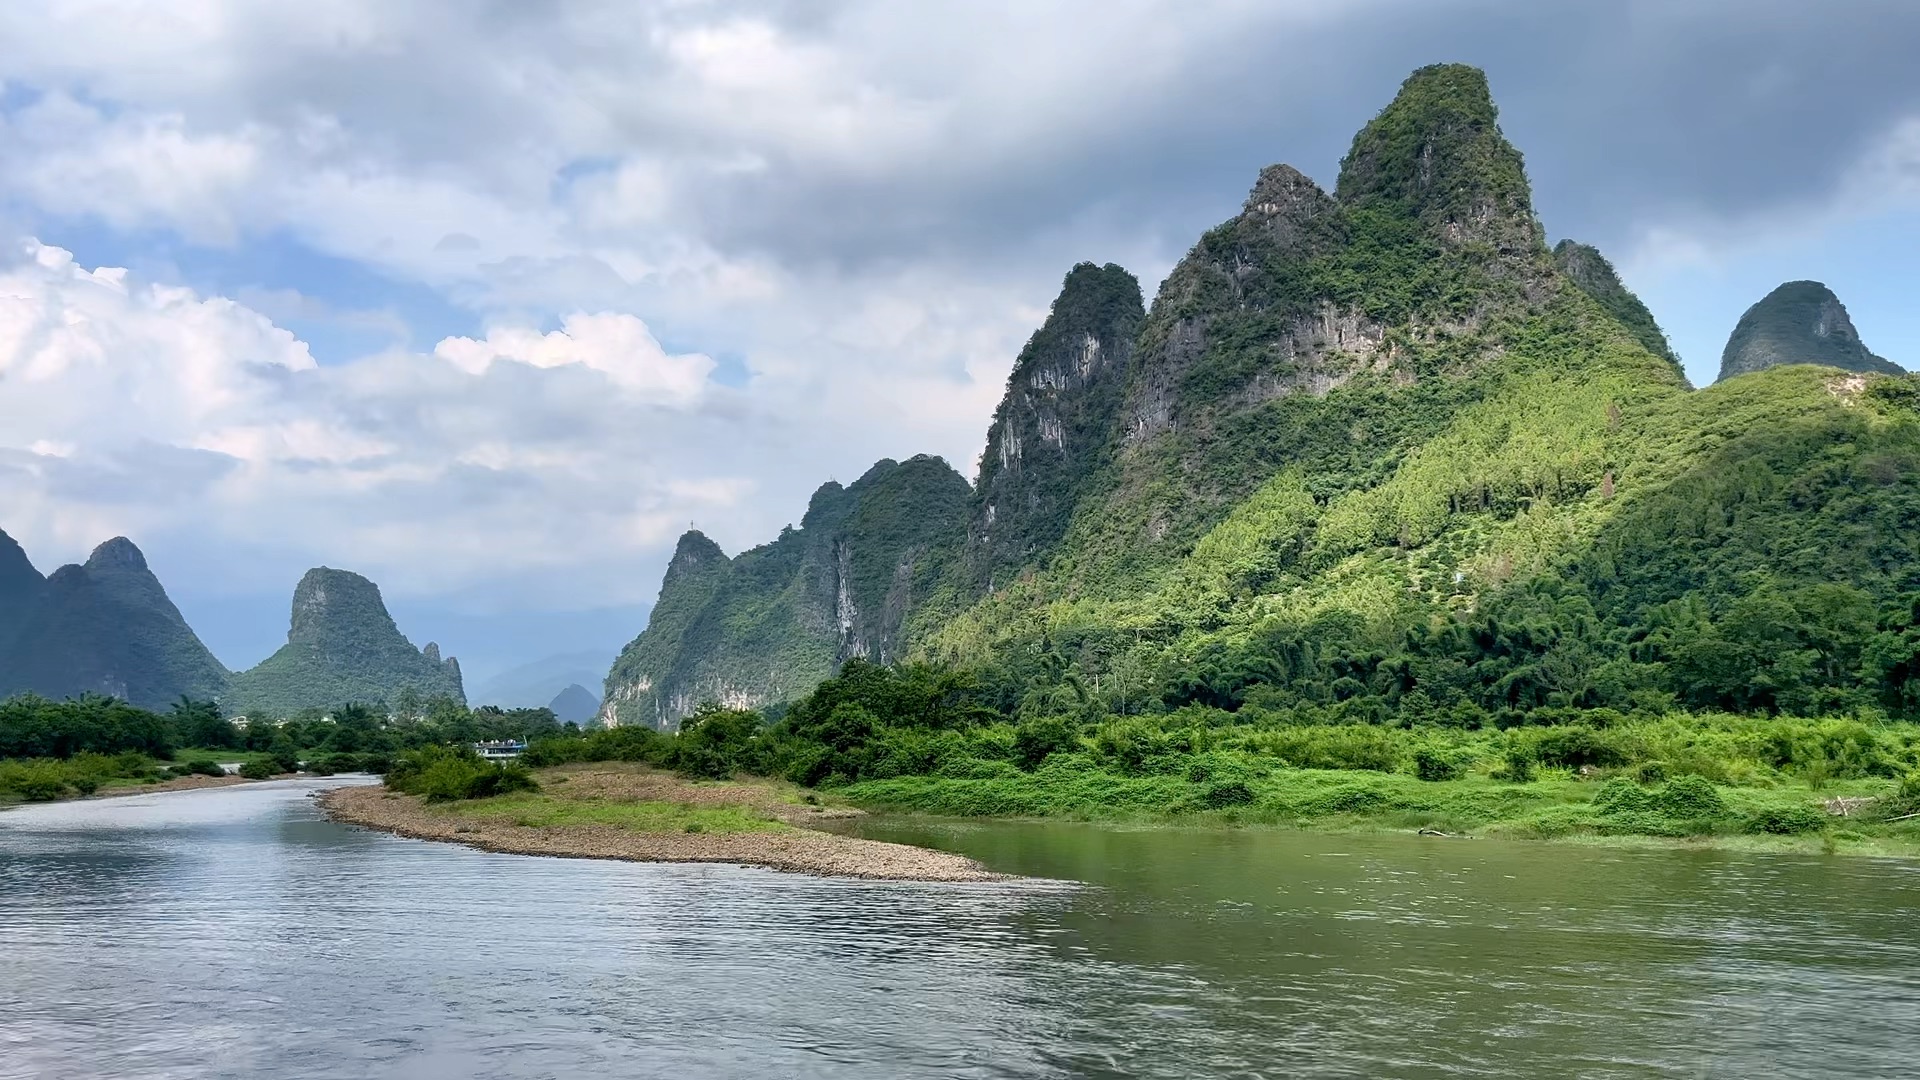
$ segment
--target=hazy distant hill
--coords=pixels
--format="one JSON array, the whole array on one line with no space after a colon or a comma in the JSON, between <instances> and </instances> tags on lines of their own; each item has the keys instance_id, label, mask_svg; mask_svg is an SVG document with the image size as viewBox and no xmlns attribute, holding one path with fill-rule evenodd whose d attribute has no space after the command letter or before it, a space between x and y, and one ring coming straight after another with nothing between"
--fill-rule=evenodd
<instances>
[{"instance_id":1,"label":"hazy distant hill","mask_svg":"<svg viewBox=\"0 0 1920 1080\"><path fill-rule=\"evenodd\" d=\"M475 705L497 705L505 708L538 707L548 705L554 696L574 684L597 688L603 681L614 659L611 652L583 651L547 656L515 667L486 679L468 692L468 698Z\"/></svg>"},{"instance_id":2,"label":"hazy distant hill","mask_svg":"<svg viewBox=\"0 0 1920 1080\"><path fill-rule=\"evenodd\" d=\"M163 708L183 695L203 699L218 697L225 689L229 673L195 636L132 541L115 537L96 548L85 564L62 566L41 584L17 545L8 539L0 543L0 596L19 605L8 610L14 626L8 642L0 647L0 696L25 690L60 699L90 692L114 696L147 708Z\"/></svg>"},{"instance_id":3,"label":"hazy distant hill","mask_svg":"<svg viewBox=\"0 0 1920 1080\"><path fill-rule=\"evenodd\" d=\"M13 538L0 530L0 665L4 665L4 659L17 631L30 618L44 591L45 579L33 565L25 552Z\"/></svg>"},{"instance_id":4,"label":"hazy distant hill","mask_svg":"<svg viewBox=\"0 0 1920 1080\"><path fill-rule=\"evenodd\" d=\"M572 684L546 704L561 723L570 722L583 725L591 721L598 715L600 704L599 697L579 684Z\"/></svg>"}]
</instances>

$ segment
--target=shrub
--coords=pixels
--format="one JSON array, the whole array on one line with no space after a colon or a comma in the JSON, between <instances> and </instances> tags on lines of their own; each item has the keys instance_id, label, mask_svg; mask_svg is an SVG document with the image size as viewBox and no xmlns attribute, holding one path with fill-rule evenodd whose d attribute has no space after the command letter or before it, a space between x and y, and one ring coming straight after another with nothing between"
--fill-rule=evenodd
<instances>
[{"instance_id":1,"label":"shrub","mask_svg":"<svg viewBox=\"0 0 1920 1080\"><path fill-rule=\"evenodd\" d=\"M1682 776L1668 783L1654 797L1654 807L1672 819L1701 820L1725 817L1728 812L1727 805L1717 789L1708 781L1697 776Z\"/></svg>"},{"instance_id":2,"label":"shrub","mask_svg":"<svg viewBox=\"0 0 1920 1080\"><path fill-rule=\"evenodd\" d=\"M1462 766L1450 756L1434 749L1423 747L1415 752L1413 757L1414 765L1414 775L1422 781L1437 782L1457 779L1463 771Z\"/></svg>"},{"instance_id":3,"label":"shrub","mask_svg":"<svg viewBox=\"0 0 1920 1080\"><path fill-rule=\"evenodd\" d=\"M1209 809L1218 809L1252 804L1256 798L1255 794L1246 783L1239 781L1227 781L1208 785L1202 796L1202 804Z\"/></svg>"},{"instance_id":4,"label":"shrub","mask_svg":"<svg viewBox=\"0 0 1920 1080\"><path fill-rule=\"evenodd\" d=\"M1528 783L1534 779L1534 760L1525 749L1515 747L1507 750L1503 756L1503 764L1495 773L1496 778L1516 783Z\"/></svg>"},{"instance_id":5,"label":"shrub","mask_svg":"<svg viewBox=\"0 0 1920 1080\"><path fill-rule=\"evenodd\" d=\"M1042 717L1021 722L1015 729L1014 736L1015 761L1021 769L1031 771L1039 766L1049 755L1077 748L1079 741L1076 729L1066 721L1058 717Z\"/></svg>"},{"instance_id":6,"label":"shrub","mask_svg":"<svg viewBox=\"0 0 1920 1080\"><path fill-rule=\"evenodd\" d=\"M1905 776L1894 793L1876 801L1873 808L1875 815L1883 819L1898 818L1920 812L1920 771Z\"/></svg>"},{"instance_id":7,"label":"shrub","mask_svg":"<svg viewBox=\"0 0 1920 1080\"><path fill-rule=\"evenodd\" d=\"M65 785L56 777L50 774L28 776L17 779L13 786L23 799L30 801L51 801L59 798L65 793Z\"/></svg>"},{"instance_id":8,"label":"shrub","mask_svg":"<svg viewBox=\"0 0 1920 1080\"><path fill-rule=\"evenodd\" d=\"M280 771L276 762L266 758L253 758L243 764L240 773L241 777L251 780L266 780L278 775Z\"/></svg>"},{"instance_id":9,"label":"shrub","mask_svg":"<svg viewBox=\"0 0 1920 1080\"><path fill-rule=\"evenodd\" d=\"M678 735L672 739L664 755L664 763L684 775L697 778L726 779L738 772L756 770L761 764L761 735L763 728L759 714L749 711L724 709L711 705L703 705L683 721Z\"/></svg>"},{"instance_id":10,"label":"shrub","mask_svg":"<svg viewBox=\"0 0 1920 1080\"><path fill-rule=\"evenodd\" d=\"M1825 828L1828 823L1828 815L1817 807L1805 804L1764 807L1748 815L1743 824L1743 832L1788 835L1819 831Z\"/></svg>"},{"instance_id":11,"label":"shrub","mask_svg":"<svg viewBox=\"0 0 1920 1080\"><path fill-rule=\"evenodd\" d=\"M93 776L85 774L79 774L70 777L67 782L80 796L88 796L94 794L100 786L98 779Z\"/></svg>"},{"instance_id":12,"label":"shrub","mask_svg":"<svg viewBox=\"0 0 1920 1080\"><path fill-rule=\"evenodd\" d=\"M385 776L385 786L392 790L421 795L429 802L457 801L490 797L517 791L537 790L538 785L527 768L516 763L502 765L484 761L470 749L429 746L402 755L393 762Z\"/></svg>"},{"instance_id":13,"label":"shrub","mask_svg":"<svg viewBox=\"0 0 1920 1080\"><path fill-rule=\"evenodd\" d=\"M1587 727L1574 726L1548 729L1533 739L1533 756L1540 764L1576 769L1585 766L1612 767L1625 764L1628 758L1622 750L1600 732Z\"/></svg>"},{"instance_id":14,"label":"shrub","mask_svg":"<svg viewBox=\"0 0 1920 1080\"><path fill-rule=\"evenodd\" d=\"M324 756L315 763L315 771L323 775L330 775L338 773L359 771L362 767L360 757L355 754L336 752Z\"/></svg>"},{"instance_id":15,"label":"shrub","mask_svg":"<svg viewBox=\"0 0 1920 1080\"><path fill-rule=\"evenodd\" d=\"M208 760L201 760L190 763L189 768L190 774L218 777L226 775L225 771L218 763Z\"/></svg>"}]
</instances>

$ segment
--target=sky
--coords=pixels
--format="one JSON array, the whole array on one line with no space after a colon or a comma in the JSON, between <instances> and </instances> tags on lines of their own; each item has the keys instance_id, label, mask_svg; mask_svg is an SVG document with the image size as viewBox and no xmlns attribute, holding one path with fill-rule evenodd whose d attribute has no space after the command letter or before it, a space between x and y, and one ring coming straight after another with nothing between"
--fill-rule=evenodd
<instances>
[{"instance_id":1,"label":"sky","mask_svg":"<svg viewBox=\"0 0 1920 1080\"><path fill-rule=\"evenodd\" d=\"M1460 60L1487 69L1508 137L1524 152L1546 232L1598 245L1666 328L1697 386L1712 381L1727 334L1744 309L1782 281L1814 277L1837 290L1870 348L1920 367L1914 252L1920 251L1920 5L1906 0L1348 0L921 0L413 0L45 1L0 12L0 523L47 572L116 534L134 538L200 636L230 668L252 666L284 641L292 585L310 565L352 568L378 581L404 632L462 658L470 681L546 654L615 649L641 629L677 535L694 524L732 553L772 539L823 481L854 479L878 458L935 452L970 476L1013 359L1076 261L1120 262L1151 291L1203 230L1234 215L1261 166L1286 161L1330 187L1349 140L1415 66Z\"/></svg>"}]
</instances>

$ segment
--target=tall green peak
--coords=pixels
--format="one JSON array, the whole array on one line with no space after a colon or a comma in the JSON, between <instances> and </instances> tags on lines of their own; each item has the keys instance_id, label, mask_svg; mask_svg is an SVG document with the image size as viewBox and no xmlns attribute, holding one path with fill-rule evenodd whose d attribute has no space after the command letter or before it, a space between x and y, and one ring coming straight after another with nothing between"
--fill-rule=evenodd
<instances>
[{"instance_id":1,"label":"tall green peak","mask_svg":"<svg viewBox=\"0 0 1920 1080\"><path fill-rule=\"evenodd\" d=\"M308 570L295 587L291 610L289 641L326 643L336 639L350 639L369 631L381 635L400 633L386 608L377 585L363 576L350 571L320 567Z\"/></svg>"},{"instance_id":2,"label":"tall green peak","mask_svg":"<svg viewBox=\"0 0 1920 1080\"><path fill-rule=\"evenodd\" d=\"M948 576L965 534L970 490L964 478L937 456L919 455L900 461L884 458L848 486L830 482L816 491L799 528L788 527L774 540L728 560L696 544L703 557L682 563L686 537L675 558L682 570L667 575L645 630L622 650L606 680L602 715L614 723L672 728L705 700L745 708L786 700L831 674L842 661L855 655L885 662L904 657L908 617Z\"/></svg>"},{"instance_id":3,"label":"tall green peak","mask_svg":"<svg viewBox=\"0 0 1920 1080\"><path fill-rule=\"evenodd\" d=\"M62 566L40 586L22 573L6 551L0 549L0 572L32 598L29 608L17 614L9 642L0 640L0 695L27 690L58 698L101 692L146 708L161 708L180 697L215 698L224 692L229 673L194 634L137 547L123 536L97 546L85 564ZM0 595L9 586L0 581Z\"/></svg>"},{"instance_id":4,"label":"tall green peak","mask_svg":"<svg viewBox=\"0 0 1920 1080\"><path fill-rule=\"evenodd\" d=\"M1649 309L1620 279L1614 266L1594 247L1564 238L1553 249L1554 262L1558 270L1626 328L1644 348L1670 362L1678 372L1682 364Z\"/></svg>"},{"instance_id":5,"label":"tall green peak","mask_svg":"<svg viewBox=\"0 0 1920 1080\"><path fill-rule=\"evenodd\" d=\"M1137 278L1117 265L1085 262L1070 269L1045 321L1018 354L990 428L972 500L967 563L975 585L992 589L1003 578L1042 557L1060 540L1087 484L1105 462L1135 341L1146 314Z\"/></svg>"},{"instance_id":6,"label":"tall green peak","mask_svg":"<svg viewBox=\"0 0 1920 1080\"><path fill-rule=\"evenodd\" d=\"M1844 305L1824 283L1804 280L1784 283L1748 309L1737 323L1723 352L1719 380L1779 366L1794 364L1817 364L1866 373L1902 374L1905 369L1871 352L1860 338Z\"/></svg>"},{"instance_id":7,"label":"tall green peak","mask_svg":"<svg viewBox=\"0 0 1920 1080\"><path fill-rule=\"evenodd\" d=\"M728 558L718 544L697 529L690 529L679 538L666 572L667 579L697 573L715 564L724 564Z\"/></svg>"},{"instance_id":8,"label":"tall green peak","mask_svg":"<svg viewBox=\"0 0 1920 1080\"><path fill-rule=\"evenodd\" d=\"M1421 68L1409 76L1392 102L1357 134L1341 168L1335 196L1349 209L1387 211L1418 220L1430 234L1452 243L1482 243L1500 250L1530 250L1544 245L1533 216L1530 191L1520 152L1507 141L1498 125L1498 114L1484 72L1468 65L1445 64Z\"/></svg>"},{"instance_id":9,"label":"tall green peak","mask_svg":"<svg viewBox=\"0 0 1920 1080\"><path fill-rule=\"evenodd\" d=\"M85 565L86 569L95 572L107 571L148 572L148 567L144 555L134 543L125 537L115 537L97 546L91 553Z\"/></svg>"},{"instance_id":10,"label":"tall green peak","mask_svg":"<svg viewBox=\"0 0 1920 1080\"><path fill-rule=\"evenodd\" d=\"M357 573L322 566L308 571L297 584L292 601L287 644L257 666L233 677L231 697L237 710L283 717L309 708L329 708L349 703L390 704L406 688L423 697L443 695L465 702L457 659L441 657L436 643L417 650L398 629L375 583Z\"/></svg>"}]
</instances>

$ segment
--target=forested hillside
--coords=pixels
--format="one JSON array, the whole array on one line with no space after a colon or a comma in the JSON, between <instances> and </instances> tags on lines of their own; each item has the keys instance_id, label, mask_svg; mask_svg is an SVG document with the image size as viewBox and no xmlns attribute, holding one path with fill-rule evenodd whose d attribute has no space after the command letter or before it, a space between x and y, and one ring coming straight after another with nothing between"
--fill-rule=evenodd
<instances>
[{"instance_id":1,"label":"forested hillside","mask_svg":"<svg viewBox=\"0 0 1920 1080\"><path fill-rule=\"evenodd\" d=\"M463 684L457 659L441 657L435 642L418 649L398 630L374 582L351 572L323 567L308 571L294 591L287 644L253 668L234 676L227 701L232 711L282 718L310 709L356 702L409 711L402 703L442 697L464 704Z\"/></svg>"},{"instance_id":2,"label":"forested hillside","mask_svg":"<svg viewBox=\"0 0 1920 1080\"><path fill-rule=\"evenodd\" d=\"M1200 708L1259 722L1437 723L1469 727L1570 711L1909 712L1920 698L1919 614L1920 388L1909 378L1789 364L1690 390L1656 323L1599 252L1580 244L1548 249L1519 153L1502 135L1483 74L1448 64L1420 70L1355 138L1332 194L1287 165L1264 169L1239 215L1202 236L1141 316L1120 268L1079 266L1013 370L963 526L943 525L964 549L936 588L910 591L907 636L873 658L911 657L965 675L977 706L1010 718L1067 717L1074 723ZM761 621L759 636L725 632L705 597L726 589L728 611L769 610L792 592L790 572L754 579L709 558L692 567L684 542L644 641L689 669L823 672L853 653ZM679 715L725 682L679 681ZM767 681L735 705L765 705L797 690ZM609 698L647 678L616 666ZM942 534L930 523L917 540L936 550Z\"/></svg>"},{"instance_id":3,"label":"forested hillside","mask_svg":"<svg viewBox=\"0 0 1920 1080\"><path fill-rule=\"evenodd\" d=\"M709 538L694 530L681 537L646 630L621 652L606 682L602 714L614 723L672 728L704 700L721 701L742 709L772 704L804 692L852 656L888 663L905 658L907 618L957 568L968 506L967 482L938 457L918 456L902 462L883 460L846 488L831 481L816 491L798 528L789 527L773 542L729 558Z\"/></svg>"}]
</instances>

